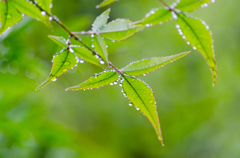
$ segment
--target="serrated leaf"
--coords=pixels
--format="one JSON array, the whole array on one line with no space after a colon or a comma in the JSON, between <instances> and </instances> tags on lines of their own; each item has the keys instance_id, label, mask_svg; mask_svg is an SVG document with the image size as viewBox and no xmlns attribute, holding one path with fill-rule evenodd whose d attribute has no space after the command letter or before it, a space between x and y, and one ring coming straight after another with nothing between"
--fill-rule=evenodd
<instances>
[{"instance_id":1,"label":"serrated leaf","mask_svg":"<svg viewBox=\"0 0 240 158\"><path fill-rule=\"evenodd\" d=\"M37 0L37 4L44 10L48 12L50 14L51 14L51 10L52 0Z\"/></svg>"},{"instance_id":2,"label":"serrated leaf","mask_svg":"<svg viewBox=\"0 0 240 158\"><path fill-rule=\"evenodd\" d=\"M104 0L104 1L100 3L100 4L96 6L96 8L100 8L108 5L118 0Z\"/></svg>"},{"instance_id":3,"label":"serrated leaf","mask_svg":"<svg viewBox=\"0 0 240 158\"><path fill-rule=\"evenodd\" d=\"M92 52L83 47L79 46L71 46L71 47L74 51L75 54L79 57L88 62L98 66L100 67L104 67L104 65L100 64L100 62L92 53Z\"/></svg>"},{"instance_id":4,"label":"serrated leaf","mask_svg":"<svg viewBox=\"0 0 240 158\"><path fill-rule=\"evenodd\" d=\"M0 1L0 25L1 23L0 28L0 35L7 29L18 22L21 21L22 17L22 14L17 11L12 4L7 2L8 1Z\"/></svg>"},{"instance_id":5,"label":"serrated leaf","mask_svg":"<svg viewBox=\"0 0 240 158\"><path fill-rule=\"evenodd\" d=\"M211 71L212 71L213 80L213 84L215 85L217 78L217 68L215 60L215 56L214 53L212 36L210 30L209 30L207 25L202 21L198 19L186 16L187 15L182 14L178 14L178 18L177 21L183 34L188 42L203 55L209 66Z\"/></svg>"},{"instance_id":6,"label":"serrated leaf","mask_svg":"<svg viewBox=\"0 0 240 158\"><path fill-rule=\"evenodd\" d=\"M198 8L208 6L206 5L210 2L214 2L216 0L181 0L178 4L177 2L177 6L175 8L180 10L183 11L189 12L193 11Z\"/></svg>"},{"instance_id":7,"label":"serrated leaf","mask_svg":"<svg viewBox=\"0 0 240 158\"><path fill-rule=\"evenodd\" d=\"M106 46L106 44L103 38L99 35L95 35L93 38L93 43L94 47L97 52L102 58L107 65L108 65L108 52Z\"/></svg>"},{"instance_id":8,"label":"serrated leaf","mask_svg":"<svg viewBox=\"0 0 240 158\"><path fill-rule=\"evenodd\" d=\"M110 84L111 83L115 82L118 78L118 73L117 75L116 71L105 71L107 72L103 72L94 76L82 83L78 85L71 87L70 87L65 90L73 90L71 91L79 90L92 89L105 86Z\"/></svg>"},{"instance_id":9,"label":"serrated leaf","mask_svg":"<svg viewBox=\"0 0 240 158\"><path fill-rule=\"evenodd\" d=\"M171 11L168 11L170 10L163 8L158 9L152 10L148 13L147 13L145 18L139 23L137 24L147 25L145 24L150 24L152 25L157 24L161 24L165 22L170 20L172 17Z\"/></svg>"},{"instance_id":10,"label":"serrated leaf","mask_svg":"<svg viewBox=\"0 0 240 158\"><path fill-rule=\"evenodd\" d=\"M109 17L110 9L109 9L105 11L100 15L96 18L93 24L92 31L96 32L97 30L104 26L107 22Z\"/></svg>"},{"instance_id":11,"label":"serrated leaf","mask_svg":"<svg viewBox=\"0 0 240 158\"><path fill-rule=\"evenodd\" d=\"M57 36L49 35L48 36L48 37L60 46L64 48L67 48L67 42L65 38Z\"/></svg>"},{"instance_id":12,"label":"serrated leaf","mask_svg":"<svg viewBox=\"0 0 240 158\"><path fill-rule=\"evenodd\" d=\"M125 19L118 19L114 21L109 23L101 29L100 30L98 33L99 33L104 37L111 40L123 40L129 37L142 30L145 26L140 25L138 26L132 25L134 24L130 21Z\"/></svg>"},{"instance_id":13,"label":"serrated leaf","mask_svg":"<svg viewBox=\"0 0 240 158\"><path fill-rule=\"evenodd\" d=\"M59 76L73 68L77 64L77 60L74 54L66 50L65 50L58 55L55 55L53 61L52 69L49 76L46 81L43 82L36 90L41 88L53 81L57 79Z\"/></svg>"},{"instance_id":14,"label":"serrated leaf","mask_svg":"<svg viewBox=\"0 0 240 158\"><path fill-rule=\"evenodd\" d=\"M179 53L179 54L163 57L153 57L148 59L144 59L141 61L133 62L129 64L129 65L122 69L123 72L131 76L137 76L146 74L158 69L165 65L174 61L181 58L190 53L190 50L189 52Z\"/></svg>"},{"instance_id":15,"label":"serrated leaf","mask_svg":"<svg viewBox=\"0 0 240 158\"><path fill-rule=\"evenodd\" d=\"M122 85L124 92L128 98L132 103L134 105L147 117L152 124L155 130L159 140L160 140L163 145L162 138L157 110L154 96L152 91L144 82L132 77L124 75L124 80L122 83Z\"/></svg>"},{"instance_id":16,"label":"serrated leaf","mask_svg":"<svg viewBox=\"0 0 240 158\"><path fill-rule=\"evenodd\" d=\"M12 3L16 9L22 13L23 13L36 19L41 21L42 22L51 29L53 29L53 28L47 16L42 15L40 9L35 6L34 4L29 2L25 0L7 0Z\"/></svg>"}]
</instances>

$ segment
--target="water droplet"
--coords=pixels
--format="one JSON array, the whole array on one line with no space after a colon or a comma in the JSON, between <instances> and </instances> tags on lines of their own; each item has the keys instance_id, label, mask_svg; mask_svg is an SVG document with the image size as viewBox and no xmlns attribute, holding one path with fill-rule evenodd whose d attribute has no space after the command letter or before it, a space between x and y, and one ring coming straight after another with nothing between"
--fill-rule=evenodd
<instances>
[{"instance_id":1,"label":"water droplet","mask_svg":"<svg viewBox=\"0 0 240 158\"><path fill-rule=\"evenodd\" d=\"M74 51L71 47L69 50L72 54Z\"/></svg>"},{"instance_id":2,"label":"water droplet","mask_svg":"<svg viewBox=\"0 0 240 158\"><path fill-rule=\"evenodd\" d=\"M193 46L193 49L196 50L196 47Z\"/></svg>"},{"instance_id":3,"label":"water droplet","mask_svg":"<svg viewBox=\"0 0 240 158\"><path fill-rule=\"evenodd\" d=\"M94 56L98 59L100 57L97 55Z\"/></svg>"},{"instance_id":4,"label":"water droplet","mask_svg":"<svg viewBox=\"0 0 240 158\"><path fill-rule=\"evenodd\" d=\"M130 80L133 82L136 80L134 79Z\"/></svg>"},{"instance_id":5,"label":"water droplet","mask_svg":"<svg viewBox=\"0 0 240 158\"><path fill-rule=\"evenodd\" d=\"M153 100L149 100L150 105L152 102L153 104Z\"/></svg>"},{"instance_id":6,"label":"water droplet","mask_svg":"<svg viewBox=\"0 0 240 158\"><path fill-rule=\"evenodd\" d=\"M173 19L177 19L177 14L176 16L175 12L172 11L171 14L172 12L172 17Z\"/></svg>"},{"instance_id":7,"label":"water droplet","mask_svg":"<svg viewBox=\"0 0 240 158\"><path fill-rule=\"evenodd\" d=\"M54 7L53 6L52 2L50 5L50 8Z\"/></svg>"},{"instance_id":8,"label":"water droplet","mask_svg":"<svg viewBox=\"0 0 240 158\"><path fill-rule=\"evenodd\" d=\"M129 102L129 106L132 106L133 105L131 101Z\"/></svg>"},{"instance_id":9,"label":"water droplet","mask_svg":"<svg viewBox=\"0 0 240 158\"><path fill-rule=\"evenodd\" d=\"M80 63L84 63L84 60L82 59L79 60Z\"/></svg>"},{"instance_id":10,"label":"water droplet","mask_svg":"<svg viewBox=\"0 0 240 158\"><path fill-rule=\"evenodd\" d=\"M91 34L92 39L94 36L94 34Z\"/></svg>"},{"instance_id":11,"label":"water droplet","mask_svg":"<svg viewBox=\"0 0 240 158\"><path fill-rule=\"evenodd\" d=\"M177 23L175 27L178 29L180 28L180 27Z\"/></svg>"},{"instance_id":12,"label":"water droplet","mask_svg":"<svg viewBox=\"0 0 240 158\"><path fill-rule=\"evenodd\" d=\"M49 19L50 21L54 18L50 16Z\"/></svg>"},{"instance_id":13,"label":"water droplet","mask_svg":"<svg viewBox=\"0 0 240 158\"><path fill-rule=\"evenodd\" d=\"M56 81L58 79L56 78L55 78L51 81Z\"/></svg>"},{"instance_id":14,"label":"water droplet","mask_svg":"<svg viewBox=\"0 0 240 158\"><path fill-rule=\"evenodd\" d=\"M113 83L110 83L110 85L113 85Z\"/></svg>"},{"instance_id":15,"label":"water droplet","mask_svg":"<svg viewBox=\"0 0 240 158\"><path fill-rule=\"evenodd\" d=\"M68 71L68 69L63 69L62 72L64 72Z\"/></svg>"},{"instance_id":16,"label":"water droplet","mask_svg":"<svg viewBox=\"0 0 240 158\"><path fill-rule=\"evenodd\" d=\"M187 41L187 44L190 45L190 42Z\"/></svg>"},{"instance_id":17,"label":"water droplet","mask_svg":"<svg viewBox=\"0 0 240 158\"><path fill-rule=\"evenodd\" d=\"M117 84L117 81L115 81L114 84Z\"/></svg>"},{"instance_id":18,"label":"water droplet","mask_svg":"<svg viewBox=\"0 0 240 158\"><path fill-rule=\"evenodd\" d=\"M104 64L106 63L102 60L101 59L100 64Z\"/></svg>"},{"instance_id":19,"label":"water droplet","mask_svg":"<svg viewBox=\"0 0 240 158\"><path fill-rule=\"evenodd\" d=\"M46 14L46 12L45 11L41 11L41 13L44 17Z\"/></svg>"}]
</instances>

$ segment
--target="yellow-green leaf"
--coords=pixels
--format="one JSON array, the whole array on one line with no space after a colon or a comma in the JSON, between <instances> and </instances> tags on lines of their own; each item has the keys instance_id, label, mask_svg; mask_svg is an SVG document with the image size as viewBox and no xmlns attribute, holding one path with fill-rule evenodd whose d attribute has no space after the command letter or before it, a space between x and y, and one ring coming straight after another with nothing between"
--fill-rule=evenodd
<instances>
[{"instance_id":1,"label":"yellow-green leaf","mask_svg":"<svg viewBox=\"0 0 240 158\"><path fill-rule=\"evenodd\" d=\"M161 9L156 9L152 10L148 13L147 13L145 18L139 23L138 24L146 25L147 26L157 24L161 24L165 22L170 20L172 17L171 11L167 10L169 9L163 8L159 8Z\"/></svg>"},{"instance_id":2,"label":"yellow-green leaf","mask_svg":"<svg viewBox=\"0 0 240 158\"><path fill-rule=\"evenodd\" d=\"M100 55L104 61L107 66L108 64L108 52L106 46L106 44L103 38L99 35L95 35L93 38L93 44L95 49L99 56Z\"/></svg>"},{"instance_id":3,"label":"yellow-green leaf","mask_svg":"<svg viewBox=\"0 0 240 158\"><path fill-rule=\"evenodd\" d=\"M70 87L65 90L73 90L71 91L81 90L92 89L102 87L110 84L114 82L118 79L118 74L114 71L110 70L112 71L106 71L101 73L94 76L82 83L78 85L71 87Z\"/></svg>"},{"instance_id":4,"label":"yellow-green leaf","mask_svg":"<svg viewBox=\"0 0 240 158\"><path fill-rule=\"evenodd\" d=\"M98 6L97 4L96 8L100 8L108 5L118 0L106 0L102 1Z\"/></svg>"},{"instance_id":5,"label":"yellow-green leaf","mask_svg":"<svg viewBox=\"0 0 240 158\"><path fill-rule=\"evenodd\" d=\"M67 42L65 38L57 36L48 35L48 37L60 46L64 48L67 48Z\"/></svg>"},{"instance_id":6,"label":"yellow-green leaf","mask_svg":"<svg viewBox=\"0 0 240 158\"><path fill-rule=\"evenodd\" d=\"M1 0L0 3L0 25L1 23L0 28L0 35L7 29L18 22L21 21L22 17L22 14L17 11L12 4L7 1L3 1Z\"/></svg>"},{"instance_id":7,"label":"yellow-green leaf","mask_svg":"<svg viewBox=\"0 0 240 158\"><path fill-rule=\"evenodd\" d=\"M59 54L54 56L53 61L52 69L49 76L46 81L45 81L36 89L39 89L43 87L51 82L56 80L59 76L68 71L74 67L75 67L77 63L77 59L75 55L75 54L72 53L66 50L65 50Z\"/></svg>"},{"instance_id":8,"label":"yellow-green leaf","mask_svg":"<svg viewBox=\"0 0 240 158\"><path fill-rule=\"evenodd\" d=\"M181 58L190 53L190 50L189 52L179 53L179 54L163 57L155 57L144 59L143 60L130 63L129 65L122 69L123 72L131 76L137 76L146 74L158 69L169 63L170 63L176 60Z\"/></svg>"},{"instance_id":9,"label":"yellow-green leaf","mask_svg":"<svg viewBox=\"0 0 240 158\"><path fill-rule=\"evenodd\" d=\"M208 3L212 2L213 3L216 1L214 0L180 0L180 1L175 8L180 10L183 11L189 12L193 11L198 8L202 7L206 7L208 4Z\"/></svg>"},{"instance_id":10,"label":"yellow-green leaf","mask_svg":"<svg viewBox=\"0 0 240 158\"><path fill-rule=\"evenodd\" d=\"M122 83L122 85L124 92L133 105L135 105L138 111L139 109L149 120L152 124L155 130L159 140L161 141L161 142L163 146L162 136L160 126L160 124L157 111L155 99L152 91L149 87L148 85L147 85L142 81L132 77L124 75L124 79Z\"/></svg>"},{"instance_id":11,"label":"yellow-green leaf","mask_svg":"<svg viewBox=\"0 0 240 158\"><path fill-rule=\"evenodd\" d=\"M216 65L214 52L213 45L213 41L211 33L208 26L202 21L198 19L187 16L183 14L178 14L178 18L177 21L178 23L177 28L183 33L183 37L193 46L193 49L195 49L199 51L204 57L208 64L212 73L213 79L213 85L215 85L217 78L217 65Z\"/></svg>"},{"instance_id":12,"label":"yellow-green leaf","mask_svg":"<svg viewBox=\"0 0 240 158\"><path fill-rule=\"evenodd\" d=\"M41 21L42 22L51 29L52 29L52 26L47 15L43 14L43 12L41 12L39 8L37 8L34 4L29 2L25 0L7 0L12 3L16 9L22 13L23 13L36 19Z\"/></svg>"}]
</instances>

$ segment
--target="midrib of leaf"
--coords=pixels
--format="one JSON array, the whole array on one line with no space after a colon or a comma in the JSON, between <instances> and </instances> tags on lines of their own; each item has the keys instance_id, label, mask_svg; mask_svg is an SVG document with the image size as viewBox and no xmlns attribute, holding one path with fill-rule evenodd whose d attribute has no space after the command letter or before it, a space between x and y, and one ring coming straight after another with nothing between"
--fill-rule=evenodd
<instances>
[{"instance_id":1,"label":"midrib of leaf","mask_svg":"<svg viewBox=\"0 0 240 158\"><path fill-rule=\"evenodd\" d=\"M136 90L126 78L123 74L122 76L132 88L137 95L143 103L149 113L152 118L154 118L148 108L145 103ZM151 120L153 120L155 124L152 126L155 128L156 123L154 119ZM161 135L161 131L159 128L159 130L160 134L159 132L160 136L161 138L162 136ZM158 133L157 129L155 129L157 132ZM147 115L146 114L146 116L147 116ZM150 122L151 122L151 121L150 120Z\"/></svg>"},{"instance_id":2,"label":"midrib of leaf","mask_svg":"<svg viewBox=\"0 0 240 158\"><path fill-rule=\"evenodd\" d=\"M91 83L93 84L98 83L103 81L107 78L103 79L96 82ZM109 77L106 79L108 79L115 75L117 73L115 73Z\"/></svg>"}]
</instances>

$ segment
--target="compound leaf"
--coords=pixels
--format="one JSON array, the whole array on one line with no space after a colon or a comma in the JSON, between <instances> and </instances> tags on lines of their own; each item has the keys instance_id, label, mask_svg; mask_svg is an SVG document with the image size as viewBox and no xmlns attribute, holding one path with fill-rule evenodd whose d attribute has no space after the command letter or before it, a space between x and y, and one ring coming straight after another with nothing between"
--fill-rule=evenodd
<instances>
[{"instance_id":1,"label":"compound leaf","mask_svg":"<svg viewBox=\"0 0 240 158\"><path fill-rule=\"evenodd\" d=\"M131 21L124 19L118 19L109 23L101 29L100 30L98 33L99 33L104 37L111 40L123 40L129 37L142 30L145 26L139 25L140 26L135 26Z\"/></svg>"},{"instance_id":2,"label":"compound leaf","mask_svg":"<svg viewBox=\"0 0 240 158\"><path fill-rule=\"evenodd\" d=\"M189 52L179 53L179 54L163 57L154 57L146 59L144 59L141 61L133 62L129 64L129 65L122 69L123 72L131 76L137 76L146 74L158 69L163 66L176 60L181 58L190 53L190 50Z\"/></svg>"},{"instance_id":3,"label":"compound leaf","mask_svg":"<svg viewBox=\"0 0 240 158\"><path fill-rule=\"evenodd\" d=\"M215 3L214 2L216 1L214 0L181 0L178 4L177 2L177 6L175 8L180 10L183 11L189 12L193 11L198 8L207 6L209 2Z\"/></svg>"},{"instance_id":4,"label":"compound leaf","mask_svg":"<svg viewBox=\"0 0 240 158\"><path fill-rule=\"evenodd\" d=\"M72 53L66 50L65 50L59 54L54 56L53 61L52 69L49 76L46 81L43 82L36 90L41 88L53 81L55 81L59 76L73 68L77 64L77 60L75 54Z\"/></svg>"},{"instance_id":5,"label":"compound leaf","mask_svg":"<svg viewBox=\"0 0 240 158\"><path fill-rule=\"evenodd\" d=\"M124 79L122 83L122 85L124 92L128 98L132 103L132 104L136 106L137 110L140 110L149 120L152 124L155 130L159 140L160 140L163 145L162 138L157 110L154 96L152 91L144 82L132 77L124 75L123 77Z\"/></svg>"},{"instance_id":6,"label":"compound leaf","mask_svg":"<svg viewBox=\"0 0 240 158\"><path fill-rule=\"evenodd\" d=\"M99 35L95 35L93 38L93 44L95 49L98 53L103 59L106 64L108 65L108 52L106 46L106 44L103 38Z\"/></svg>"},{"instance_id":7,"label":"compound leaf","mask_svg":"<svg viewBox=\"0 0 240 158\"><path fill-rule=\"evenodd\" d=\"M60 46L64 48L67 48L67 42L65 38L57 36L48 35L48 37Z\"/></svg>"},{"instance_id":8,"label":"compound leaf","mask_svg":"<svg viewBox=\"0 0 240 158\"><path fill-rule=\"evenodd\" d=\"M118 78L118 73L117 75L116 71L106 71L104 72L103 72L94 76L82 83L78 85L71 87L70 87L65 90L70 90L74 91L79 90L92 89L102 87L111 83L115 82Z\"/></svg>"},{"instance_id":9,"label":"compound leaf","mask_svg":"<svg viewBox=\"0 0 240 158\"><path fill-rule=\"evenodd\" d=\"M165 22L170 20L172 17L171 11L168 11L170 10L164 8L160 8L160 9L151 10L150 12L146 14L145 18L139 23L137 24L148 25L161 24Z\"/></svg>"},{"instance_id":10,"label":"compound leaf","mask_svg":"<svg viewBox=\"0 0 240 158\"><path fill-rule=\"evenodd\" d=\"M34 18L41 21L42 22L51 29L52 29L52 26L47 16L43 14L42 13L39 8L37 8L34 4L29 2L25 0L9 0L9 2L11 2L18 11Z\"/></svg>"},{"instance_id":11,"label":"compound leaf","mask_svg":"<svg viewBox=\"0 0 240 158\"><path fill-rule=\"evenodd\" d=\"M93 26L92 29L92 31L96 31L102 27L107 23L110 11L110 9L109 9L105 11L100 15L96 18L92 26Z\"/></svg>"},{"instance_id":12,"label":"compound leaf","mask_svg":"<svg viewBox=\"0 0 240 158\"><path fill-rule=\"evenodd\" d=\"M195 49L199 51L204 57L208 64L212 73L213 79L213 85L215 85L217 78L217 69L214 52L213 46L213 42L211 33L208 26L204 22L200 20L195 18L189 17L183 14L178 14L178 16L177 23L178 21L180 31L182 31L183 35L186 39L193 47L193 49Z\"/></svg>"},{"instance_id":13,"label":"compound leaf","mask_svg":"<svg viewBox=\"0 0 240 158\"><path fill-rule=\"evenodd\" d=\"M12 4L7 2L8 1L0 1L0 24L1 22L0 29L0 35L7 29L18 22L21 21L22 17L22 14L17 11Z\"/></svg>"},{"instance_id":14,"label":"compound leaf","mask_svg":"<svg viewBox=\"0 0 240 158\"><path fill-rule=\"evenodd\" d=\"M98 6L97 4L96 8L100 8L108 5L118 0L106 0L102 1Z\"/></svg>"}]
</instances>

